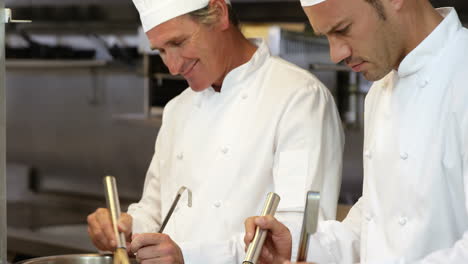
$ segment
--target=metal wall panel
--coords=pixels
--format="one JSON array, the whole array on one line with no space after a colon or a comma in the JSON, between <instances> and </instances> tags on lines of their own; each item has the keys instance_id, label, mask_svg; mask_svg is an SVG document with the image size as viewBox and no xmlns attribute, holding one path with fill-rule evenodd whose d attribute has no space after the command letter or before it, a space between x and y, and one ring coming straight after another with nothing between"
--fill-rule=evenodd
<instances>
[{"instance_id":1,"label":"metal wall panel","mask_svg":"<svg viewBox=\"0 0 468 264\"><path fill-rule=\"evenodd\" d=\"M143 77L130 70L109 69L105 67L91 68L84 67L54 68L11 67L7 65L7 91L9 96L7 108L8 162L26 165L33 169L38 179L38 190L43 191L55 191L103 196L102 177L108 174L117 176L120 196L138 200L141 194L144 178L154 151L155 139L161 123L154 121L131 119L123 119L121 115L128 113L143 113Z\"/></svg>"}]
</instances>

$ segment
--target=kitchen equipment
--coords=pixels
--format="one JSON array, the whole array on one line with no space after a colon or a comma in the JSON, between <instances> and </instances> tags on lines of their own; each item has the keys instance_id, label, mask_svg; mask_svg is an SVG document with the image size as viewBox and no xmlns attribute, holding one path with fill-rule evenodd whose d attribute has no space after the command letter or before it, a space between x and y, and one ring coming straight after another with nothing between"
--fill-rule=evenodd
<instances>
[{"instance_id":1,"label":"kitchen equipment","mask_svg":"<svg viewBox=\"0 0 468 264\"><path fill-rule=\"evenodd\" d=\"M118 221L120 217L121 213L120 206L116 184L115 177L111 176L106 176L104 179L105 190L108 209L110 210L114 232L116 237L117 247L114 253L114 257L113 262L115 264L128 264L129 261L126 248L126 244L125 235L119 232L118 227Z\"/></svg>"},{"instance_id":2,"label":"kitchen equipment","mask_svg":"<svg viewBox=\"0 0 468 264\"><path fill-rule=\"evenodd\" d=\"M11 44L6 46L6 54L7 58L24 59L50 59L73 60L90 60L95 58L96 50L88 48L77 48L65 45L55 45L45 44L38 41L33 38L30 34L23 30L19 30L17 34L14 34L19 40L23 40L27 45L27 47L22 47L24 46L17 47Z\"/></svg>"},{"instance_id":3,"label":"kitchen equipment","mask_svg":"<svg viewBox=\"0 0 468 264\"><path fill-rule=\"evenodd\" d=\"M170 218L180 198L183 193L183 192L187 190L188 194L188 207L191 207L192 205L192 194L191 190L184 186L182 186L178 191L176 196L165 218L164 219L162 224L158 232L158 233L162 233Z\"/></svg>"},{"instance_id":4,"label":"kitchen equipment","mask_svg":"<svg viewBox=\"0 0 468 264\"><path fill-rule=\"evenodd\" d=\"M113 255L89 254L74 254L72 255L61 255L35 258L15 263L17 264L113 264ZM137 264L136 259L131 259L131 264Z\"/></svg>"},{"instance_id":5,"label":"kitchen equipment","mask_svg":"<svg viewBox=\"0 0 468 264\"><path fill-rule=\"evenodd\" d=\"M245 259L244 258L243 264L256 264L262 250L263 245L266 238L267 232L266 230L261 230L258 226L257 228L254 237L248 248ZM262 216L271 215L272 217L275 213L279 203L280 197L276 193L270 192L267 196L264 207L262 211Z\"/></svg>"},{"instance_id":6,"label":"kitchen equipment","mask_svg":"<svg viewBox=\"0 0 468 264\"><path fill-rule=\"evenodd\" d=\"M309 237L316 232L317 227L319 210L320 198L320 192L308 191L306 199L306 203L304 213L302 229L300 239L297 260L299 262L306 261L309 241Z\"/></svg>"}]
</instances>

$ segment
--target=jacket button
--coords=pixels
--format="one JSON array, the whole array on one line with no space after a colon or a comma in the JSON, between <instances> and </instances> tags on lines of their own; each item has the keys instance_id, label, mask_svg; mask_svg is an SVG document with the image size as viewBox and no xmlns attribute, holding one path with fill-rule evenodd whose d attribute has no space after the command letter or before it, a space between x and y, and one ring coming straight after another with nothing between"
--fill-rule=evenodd
<instances>
[{"instance_id":1,"label":"jacket button","mask_svg":"<svg viewBox=\"0 0 468 264\"><path fill-rule=\"evenodd\" d=\"M372 215L369 213L368 212L365 216L365 218L369 223L372 219Z\"/></svg>"},{"instance_id":2,"label":"jacket button","mask_svg":"<svg viewBox=\"0 0 468 264\"><path fill-rule=\"evenodd\" d=\"M400 157L402 160L406 160L408 158L408 154L406 152L402 152L400 155Z\"/></svg>"},{"instance_id":3,"label":"jacket button","mask_svg":"<svg viewBox=\"0 0 468 264\"><path fill-rule=\"evenodd\" d=\"M216 201L215 203L214 201L214 206L217 208L221 207L221 203L222 205L221 201Z\"/></svg>"},{"instance_id":4,"label":"jacket button","mask_svg":"<svg viewBox=\"0 0 468 264\"><path fill-rule=\"evenodd\" d=\"M227 147L223 147L222 146L221 151L223 154L227 154L229 152L229 148Z\"/></svg>"},{"instance_id":5,"label":"jacket button","mask_svg":"<svg viewBox=\"0 0 468 264\"><path fill-rule=\"evenodd\" d=\"M183 160L183 156L184 157L182 152L178 154L177 154L176 158L179 160Z\"/></svg>"},{"instance_id":6,"label":"jacket button","mask_svg":"<svg viewBox=\"0 0 468 264\"><path fill-rule=\"evenodd\" d=\"M246 94L242 94L241 98L244 100L248 98L248 95Z\"/></svg>"},{"instance_id":7,"label":"jacket button","mask_svg":"<svg viewBox=\"0 0 468 264\"><path fill-rule=\"evenodd\" d=\"M419 85L421 88L425 87L428 83L428 81L424 79L423 79L419 81Z\"/></svg>"},{"instance_id":8,"label":"jacket button","mask_svg":"<svg viewBox=\"0 0 468 264\"><path fill-rule=\"evenodd\" d=\"M369 150L365 150L364 152L364 156L369 159L373 158L372 157L371 151Z\"/></svg>"},{"instance_id":9,"label":"jacket button","mask_svg":"<svg viewBox=\"0 0 468 264\"><path fill-rule=\"evenodd\" d=\"M408 220L406 217L400 217L398 222L400 222L398 223L402 226L406 225L406 224Z\"/></svg>"}]
</instances>

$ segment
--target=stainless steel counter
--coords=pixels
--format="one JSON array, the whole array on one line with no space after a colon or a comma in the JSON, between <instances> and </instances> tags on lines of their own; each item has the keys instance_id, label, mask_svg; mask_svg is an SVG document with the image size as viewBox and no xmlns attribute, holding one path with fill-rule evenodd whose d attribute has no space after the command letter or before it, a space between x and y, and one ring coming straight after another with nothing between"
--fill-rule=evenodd
<instances>
[{"instance_id":1,"label":"stainless steel counter","mask_svg":"<svg viewBox=\"0 0 468 264\"><path fill-rule=\"evenodd\" d=\"M8 227L8 233L7 237L8 251L17 254L22 254L32 256L44 256L68 254L97 252L97 251L87 237L86 229L86 225L72 225L68 226L59 226L33 230L21 228Z\"/></svg>"},{"instance_id":2,"label":"stainless steel counter","mask_svg":"<svg viewBox=\"0 0 468 264\"><path fill-rule=\"evenodd\" d=\"M26 200L8 202L7 209L8 213L7 242L9 252L32 256L44 256L65 254L86 253L97 252L88 237L87 231L86 218L88 214L92 212L98 207L106 206L104 201L52 194L42 194L38 195L29 195ZM122 206L126 209L127 203Z\"/></svg>"}]
</instances>

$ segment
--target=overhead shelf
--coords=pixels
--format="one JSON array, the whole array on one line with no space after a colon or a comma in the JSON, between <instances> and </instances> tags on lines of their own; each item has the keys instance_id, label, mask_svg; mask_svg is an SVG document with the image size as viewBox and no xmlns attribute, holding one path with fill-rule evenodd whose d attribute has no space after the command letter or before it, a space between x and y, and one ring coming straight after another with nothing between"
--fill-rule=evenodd
<instances>
[{"instance_id":1,"label":"overhead shelf","mask_svg":"<svg viewBox=\"0 0 468 264\"><path fill-rule=\"evenodd\" d=\"M6 68L65 68L76 68L99 67L107 66L108 62L107 61L99 60L45 60L23 59L7 59L6 62Z\"/></svg>"}]
</instances>

